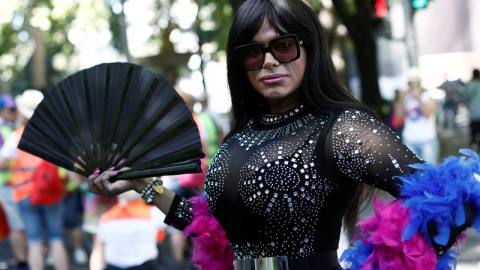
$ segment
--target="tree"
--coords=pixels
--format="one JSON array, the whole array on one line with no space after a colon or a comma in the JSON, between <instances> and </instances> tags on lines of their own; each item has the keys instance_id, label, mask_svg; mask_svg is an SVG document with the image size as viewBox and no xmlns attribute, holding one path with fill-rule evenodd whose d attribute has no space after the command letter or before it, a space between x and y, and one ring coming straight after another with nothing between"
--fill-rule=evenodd
<instances>
[{"instance_id":1,"label":"tree","mask_svg":"<svg viewBox=\"0 0 480 270\"><path fill-rule=\"evenodd\" d=\"M0 32L4 41L0 47L0 77L5 81L9 81L15 94L29 87L44 89L78 68L75 58L76 50L75 38L72 39L73 34L86 31L104 24L104 6L102 2L92 0L84 1L35 0L25 1L5 1L0 12Z\"/></svg>"},{"instance_id":2,"label":"tree","mask_svg":"<svg viewBox=\"0 0 480 270\"><path fill-rule=\"evenodd\" d=\"M188 29L182 29L178 24L178 19L170 15L172 6L179 1L173 0L149 0L155 15L149 25L153 30L149 41L161 50L158 54L139 58L132 57L126 32L129 22L124 13L126 3L130 2L131 6L135 5L134 0L107 0L103 1L89 0L14 0L6 1L0 10L0 32L2 39L0 46L0 79L10 82L15 93L29 87L45 89L71 73L78 71L80 64L79 56L84 47L90 47L98 42L98 37L108 35L105 31L110 31L112 44L126 60L136 63L143 63L166 77L173 85L182 73L189 72L186 64L192 54L208 55L207 59L219 59L224 51L226 39L232 16L232 9L227 0L197 0L193 3L197 5L197 22ZM185 53L177 53L169 35L172 31L193 32L198 36L198 50ZM205 52L203 46L207 43L212 50Z\"/></svg>"},{"instance_id":3,"label":"tree","mask_svg":"<svg viewBox=\"0 0 480 270\"><path fill-rule=\"evenodd\" d=\"M366 104L372 107L377 113L382 114L382 108L385 102L381 96L378 81L377 48L374 34L371 22L371 10L369 10L367 5L368 0L332 0L338 15L347 29L350 36L354 43L359 73L360 73L362 93L361 99Z\"/></svg>"}]
</instances>

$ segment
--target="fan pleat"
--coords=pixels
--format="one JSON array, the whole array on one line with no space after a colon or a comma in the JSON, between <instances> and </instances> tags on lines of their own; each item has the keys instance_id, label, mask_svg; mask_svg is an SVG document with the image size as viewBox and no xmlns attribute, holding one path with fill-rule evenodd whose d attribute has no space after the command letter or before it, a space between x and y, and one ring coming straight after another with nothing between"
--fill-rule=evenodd
<instances>
[{"instance_id":1,"label":"fan pleat","mask_svg":"<svg viewBox=\"0 0 480 270\"><path fill-rule=\"evenodd\" d=\"M172 136L179 132L182 129L186 127L191 123L185 121L185 122L181 123L175 127L171 128L165 133L157 137L152 141L141 149L137 151L132 151L128 158L123 162L125 164L118 165L119 168L123 167L127 165L133 164L134 161L142 157L144 160L151 158L148 155L148 151L153 148L157 146L163 145L167 140L172 139ZM181 144L182 148L178 149L172 149L172 143L168 147L172 151L183 154L180 150L188 147L188 144ZM164 158L165 155L170 153L163 153L165 154L160 156L156 155L152 158L155 159ZM178 140L184 141L183 138L175 138Z\"/></svg>"},{"instance_id":2,"label":"fan pleat","mask_svg":"<svg viewBox=\"0 0 480 270\"><path fill-rule=\"evenodd\" d=\"M159 109L151 119L145 126L145 127L138 130L133 134L139 134L133 138L129 143L128 147L125 148L122 154L118 155L118 156L113 162L114 164L118 164L118 162L126 156L126 153L131 153L130 157L132 155L131 151L145 136L164 115L170 108L174 103L174 102L178 100L178 97L173 97L165 103L162 108ZM149 150L147 149L142 152L144 153Z\"/></svg>"},{"instance_id":3,"label":"fan pleat","mask_svg":"<svg viewBox=\"0 0 480 270\"><path fill-rule=\"evenodd\" d=\"M82 121L83 119L82 112L85 113L87 108L78 108L81 107L86 107L81 105L85 103L85 98L81 97L78 93L84 93L84 88L79 91L66 91L65 89L71 87L83 88L83 84L78 79L83 75L80 73L76 73L80 75L75 77L71 77L67 78L64 82L59 84L60 91L64 98L65 103L67 107L68 112L72 118L73 123L75 127L74 133L76 136L72 139L76 139L82 149L82 150L76 154L85 154L85 162L91 164L90 168L84 168L88 170L94 165L93 163L94 157L92 156L90 148L94 146L86 142L88 139L85 133L88 133L88 125L84 125L86 121ZM69 82L69 78L72 82Z\"/></svg>"},{"instance_id":4,"label":"fan pleat","mask_svg":"<svg viewBox=\"0 0 480 270\"><path fill-rule=\"evenodd\" d=\"M117 145L112 154L109 158L109 162L115 165L116 165L113 161L115 160L118 155L120 150L124 147L125 142L130 135L132 131L135 124L137 123L138 119L143 112L148 101L156 84L157 84L157 80L153 80L148 88L148 90L143 97L143 98L138 106L135 102L131 102L136 105L137 105L139 109L137 109L133 115L132 119L129 120L128 124L125 128L123 132L121 132L122 136L119 139Z\"/></svg>"},{"instance_id":5,"label":"fan pleat","mask_svg":"<svg viewBox=\"0 0 480 270\"><path fill-rule=\"evenodd\" d=\"M159 168L149 169L138 171L132 170L121 172L115 177L111 180L120 179L133 179L147 177L154 175L172 175L190 173L196 173L202 170L201 169L200 162L197 161L193 162L188 162L176 164L172 164L172 165Z\"/></svg>"},{"instance_id":6,"label":"fan pleat","mask_svg":"<svg viewBox=\"0 0 480 270\"><path fill-rule=\"evenodd\" d=\"M33 140L41 139L41 137L38 133L42 134L45 140L49 141L50 145L47 149L51 147L56 148L61 151L67 147L70 153L74 152L78 153L77 156L72 157L72 161L76 160L80 156L83 160L87 160L84 153L81 152L81 150L64 129L62 123L59 122L57 117L53 113L47 106L46 103L42 103L37 109L31 121L31 126L38 132L33 134L32 139ZM23 135L28 137L29 133L29 124L26 127L26 131ZM47 133L48 130L58 130L58 133ZM46 144L40 144L39 147L42 147ZM71 157L74 154L70 154ZM72 152L72 147L74 148Z\"/></svg>"},{"instance_id":7,"label":"fan pleat","mask_svg":"<svg viewBox=\"0 0 480 270\"><path fill-rule=\"evenodd\" d=\"M112 128L107 131L107 137L105 151L106 149L106 161L108 165L112 152L116 147L114 141L116 141L117 130L119 125L122 113L122 109L124 108L128 86L130 82L130 78L132 77L133 67L129 67L126 74L118 74L113 78L118 78L123 81L123 85L117 85L116 80L112 80L112 84L111 93L118 93L118 89L122 89L120 93L120 98L118 99L112 94L109 95L113 102L109 104L109 111L113 113L111 120L113 124ZM118 71L114 69L114 72L118 72ZM121 75L118 77L116 76Z\"/></svg>"},{"instance_id":8,"label":"fan pleat","mask_svg":"<svg viewBox=\"0 0 480 270\"><path fill-rule=\"evenodd\" d=\"M114 167L118 170L123 169L116 178L126 179L175 174L201 172L200 160L203 156L201 142L198 129L186 104L171 85L150 70L130 63L109 63L95 66L78 72L68 77L48 91L27 125L20 141L19 148L49 161L57 165L85 176L91 175L97 167L102 171Z\"/></svg>"}]
</instances>

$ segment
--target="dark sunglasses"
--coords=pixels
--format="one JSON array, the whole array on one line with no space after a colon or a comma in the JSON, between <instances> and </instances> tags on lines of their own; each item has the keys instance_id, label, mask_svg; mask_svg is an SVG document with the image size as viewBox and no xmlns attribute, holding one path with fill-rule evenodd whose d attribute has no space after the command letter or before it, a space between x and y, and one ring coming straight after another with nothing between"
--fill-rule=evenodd
<instances>
[{"instance_id":1,"label":"dark sunglasses","mask_svg":"<svg viewBox=\"0 0 480 270\"><path fill-rule=\"evenodd\" d=\"M264 62L266 52L270 52L277 61L281 63L287 63L296 60L300 57L300 46L304 42L299 40L296 34L289 34L272 39L267 47L262 46L260 43L253 43L239 46L235 48L235 52L240 58L243 68L247 70L255 70L261 67Z\"/></svg>"}]
</instances>

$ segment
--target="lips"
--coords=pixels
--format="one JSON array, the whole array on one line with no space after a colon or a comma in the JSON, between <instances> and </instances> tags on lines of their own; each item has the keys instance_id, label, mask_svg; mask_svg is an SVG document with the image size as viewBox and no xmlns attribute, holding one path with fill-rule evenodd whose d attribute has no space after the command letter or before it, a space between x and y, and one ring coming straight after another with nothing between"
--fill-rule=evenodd
<instances>
[{"instance_id":1,"label":"lips","mask_svg":"<svg viewBox=\"0 0 480 270\"><path fill-rule=\"evenodd\" d=\"M261 81L265 84L277 84L283 82L286 76L285 75L277 74L273 74L271 75L267 75L263 77L262 77L260 81Z\"/></svg>"}]
</instances>

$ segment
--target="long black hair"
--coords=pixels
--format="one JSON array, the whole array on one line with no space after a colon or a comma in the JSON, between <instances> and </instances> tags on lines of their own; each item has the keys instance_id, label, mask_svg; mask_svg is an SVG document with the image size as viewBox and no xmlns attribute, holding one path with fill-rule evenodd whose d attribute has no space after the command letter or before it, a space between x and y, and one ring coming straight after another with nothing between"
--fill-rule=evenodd
<instances>
[{"instance_id":1,"label":"long black hair","mask_svg":"<svg viewBox=\"0 0 480 270\"><path fill-rule=\"evenodd\" d=\"M226 139L230 138L234 134L243 129L251 118L259 114L268 112L267 100L257 92L249 82L246 71L242 67L235 53L235 47L251 42L265 20L281 35L295 33L302 41L307 53L307 61L305 73L301 85L301 89L304 100L321 113L327 113L348 108L357 108L371 112L371 110L356 100L340 83L328 49L327 39L317 15L302 0L248 0L238 9L229 33L227 47L227 75L232 104L233 123L232 128ZM363 200L363 194L371 194L371 189L366 190L364 184L360 184L356 198L352 206L345 216L345 221L350 232L352 231L356 222L359 206Z\"/></svg>"}]
</instances>

